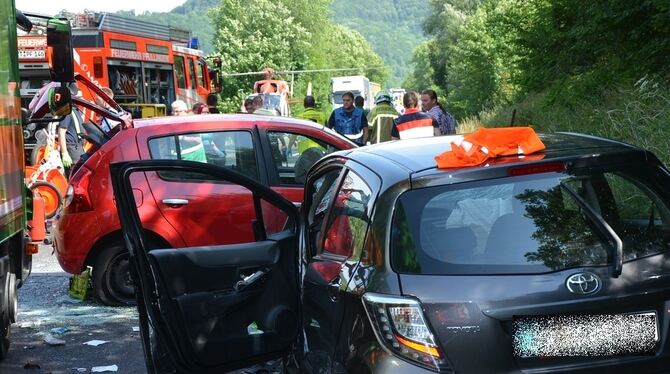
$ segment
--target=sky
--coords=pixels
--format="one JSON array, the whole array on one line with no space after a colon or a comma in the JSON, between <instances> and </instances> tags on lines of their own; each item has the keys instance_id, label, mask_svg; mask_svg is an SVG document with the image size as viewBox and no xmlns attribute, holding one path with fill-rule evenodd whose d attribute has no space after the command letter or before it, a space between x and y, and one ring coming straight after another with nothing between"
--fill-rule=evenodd
<instances>
[{"instance_id":1,"label":"sky","mask_svg":"<svg viewBox=\"0 0 670 374\"><path fill-rule=\"evenodd\" d=\"M183 4L186 0L115 0L107 1L73 0L57 1L51 0L15 0L16 8L22 11L31 12L49 15L55 14L64 9L71 11L81 11L85 9L93 11L104 11L135 10L137 14L146 11L164 12L169 11L175 7Z\"/></svg>"}]
</instances>

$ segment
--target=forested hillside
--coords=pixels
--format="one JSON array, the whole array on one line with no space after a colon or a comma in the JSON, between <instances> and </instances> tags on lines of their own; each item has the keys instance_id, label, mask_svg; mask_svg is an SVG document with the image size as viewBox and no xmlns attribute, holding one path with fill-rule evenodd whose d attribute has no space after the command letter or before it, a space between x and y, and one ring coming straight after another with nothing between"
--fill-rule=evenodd
<instances>
[{"instance_id":1,"label":"forested hillside","mask_svg":"<svg viewBox=\"0 0 670 374\"><path fill-rule=\"evenodd\" d=\"M385 64L390 67L391 71L387 78L386 86L399 86L412 70L411 63L412 52L419 42L425 39L421 29L421 22L430 9L424 0L362 0L354 2L346 0L334 0L329 2L330 9L321 9L326 14L330 14L332 19L345 27L341 31L352 30L358 31L368 42L376 53L381 56ZM210 19L207 15L208 11L219 4L220 0L188 0L184 4L173 9L170 13L148 12L136 15L132 12L118 12L126 16L134 16L145 20L174 26L192 31L193 35L199 38L203 51L208 54L214 51L213 36L215 32ZM332 60L329 67L341 67L336 60ZM253 7L252 3L247 11L249 17Z\"/></svg>"},{"instance_id":2,"label":"forested hillside","mask_svg":"<svg viewBox=\"0 0 670 374\"><path fill-rule=\"evenodd\" d=\"M414 58L418 68L406 83L417 88L429 85L439 86L445 105L461 119L470 118L470 123L480 121L487 125L504 125L510 123L512 111L516 110L516 123L529 124L546 131L578 131L607 136L651 148L666 161L670 161L670 87L670 2L651 0L630 1L618 0L586 2L579 0L430 0L430 16L426 19L424 27L430 40L415 51Z\"/></svg>"},{"instance_id":3,"label":"forested hillside","mask_svg":"<svg viewBox=\"0 0 670 374\"><path fill-rule=\"evenodd\" d=\"M381 56L384 61L391 69L391 73L387 81L387 87L399 86L412 71L411 59L413 50L425 39L421 26L422 21L427 15L430 9L426 0L361 0L357 1L341 0L334 0L331 6L332 17L336 22L359 32L367 39L375 52Z\"/></svg>"}]
</instances>

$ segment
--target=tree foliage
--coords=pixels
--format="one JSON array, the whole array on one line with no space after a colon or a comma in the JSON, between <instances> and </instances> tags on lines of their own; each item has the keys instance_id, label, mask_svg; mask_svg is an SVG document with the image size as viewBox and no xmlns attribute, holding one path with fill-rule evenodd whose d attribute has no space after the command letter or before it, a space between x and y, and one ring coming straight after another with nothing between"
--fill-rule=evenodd
<instances>
[{"instance_id":1,"label":"tree foliage","mask_svg":"<svg viewBox=\"0 0 670 374\"><path fill-rule=\"evenodd\" d=\"M308 31L293 19L291 12L283 3L264 0L245 2L237 0L221 0L218 6L210 10L208 14L215 28L214 43L215 53L221 57L223 72L240 72L257 71L265 67L288 69L298 69L303 68L302 62L306 60L309 35ZM240 101L246 93L250 92L253 82L260 77L249 76L228 80L224 85L224 98L231 98L234 102L233 108L240 106Z\"/></svg>"},{"instance_id":2,"label":"tree foliage","mask_svg":"<svg viewBox=\"0 0 670 374\"><path fill-rule=\"evenodd\" d=\"M334 0L331 8L333 19L338 23L352 30L356 30L369 42L373 49L391 69L391 73L388 79L387 86L398 86L412 73L412 52L424 39L421 30L421 23L430 9L426 7L425 0L405 0L401 1L387 0L362 0L356 1Z\"/></svg>"},{"instance_id":3,"label":"tree foliage","mask_svg":"<svg viewBox=\"0 0 670 374\"><path fill-rule=\"evenodd\" d=\"M287 0L281 1L257 0L251 3L237 0L221 0L218 6L212 9L209 13L215 28L215 53L222 58L224 72L239 72L258 71L265 67L271 67L277 70L303 70L337 68L361 68L360 73L383 82L387 73L385 69L367 72L362 68L372 66L385 66L380 57L374 53L365 39L359 34L334 23L327 18L330 2L326 0L314 1L299 0L295 1ZM313 83L315 97L323 104L327 101L330 90L330 78L334 73L301 74L282 78L293 81L295 97L304 98L308 81ZM250 76L245 78L228 78L224 85L224 101L228 102L227 109L232 110L238 107L241 99L250 92L253 81L258 80L259 76Z\"/></svg>"},{"instance_id":4,"label":"tree foliage","mask_svg":"<svg viewBox=\"0 0 670 374\"><path fill-rule=\"evenodd\" d=\"M634 81L647 75L667 77L670 58L670 2L657 0L647 0L632 2L625 0L586 2L574 0L431 0L431 15L424 21L424 31L430 38L427 48L415 50L415 59L427 59L433 70L432 82L441 88L447 95L447 102L460 117L476 114L492 107L511 104L535 93L546 92L545 98L550 103L566 105L593 97L597 92L627 80ZM427 65L417 60L417 67Z\"/></svg>"}]
</instances>

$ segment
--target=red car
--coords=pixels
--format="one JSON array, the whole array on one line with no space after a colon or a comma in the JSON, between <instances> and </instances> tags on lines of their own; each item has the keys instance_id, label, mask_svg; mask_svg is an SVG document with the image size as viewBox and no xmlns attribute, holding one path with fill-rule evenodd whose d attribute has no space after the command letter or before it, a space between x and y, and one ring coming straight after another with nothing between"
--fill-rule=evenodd
<instances>
[{"instance_id":1,"label":"red car","mask_svg":"<svg viewBox=\"0 0 670 374\"><path fill-rule=\"evenodd\" d=\"M132 128L120 131L94 152L72 176L64 205L53 231L56 254L61 267L69 273L77 274L92 265L92 282L94 293L103 304L114 305L130 304L135 301L133 285L128 272L129 263L113 196L109 164L118 161L155 159L196 160L229 168L269 186L289 200L298 204L302 203L304 177L310 166L324 155L339 150L352 148L356 145L333 131L309 122L283 117L244 115L203 115L197 116L166 117L135 121ZM219 243L231 244L252 241L256 228L248 223L255 210L250 192L236 185L204 183L198 174L182 174L171 172L145 172L135 182L135 195L150 246L184 247L203 246ZM281 231L287 217L278 214L265 220L268 230ZM221 211L230 212L222 217Z\"/></svg>"}]
</instances>

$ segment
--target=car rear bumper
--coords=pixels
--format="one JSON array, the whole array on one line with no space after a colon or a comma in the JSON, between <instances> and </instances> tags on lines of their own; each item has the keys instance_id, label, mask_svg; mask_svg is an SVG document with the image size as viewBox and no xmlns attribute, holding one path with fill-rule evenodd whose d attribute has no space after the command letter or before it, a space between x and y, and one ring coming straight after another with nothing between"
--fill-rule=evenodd
<instances>
[{"instance_id":1,"label":"car rear bumper","mask_svg":"<svg viewBox=\"0 0 670 374\"><path fill-rule=\"evenodd\" d=\"M64 271L73 274L78 274L83 270L85 261L90 251L95 243L101 236L101 232L95 212L89 212L70 214L65 214L58 219L52 229L52 234L56 256L60 265Z\"/></svg>"},{"instance_id":2,"label":"car rear bumper","mask_svg":"<svg viewBox=\"0 0 670 374\"><path fill-rule=\"evenodd\" d=\"M422 374L435 373L435 372L412 364L393 355L381 348L377 348L377 349L368 353L364 358L366 365L372 373L388 373L392 374L411 373Z\"/></svg>"}]
</instances>

